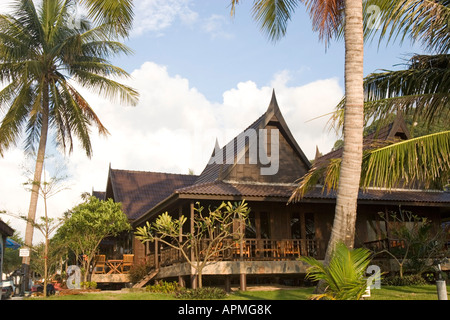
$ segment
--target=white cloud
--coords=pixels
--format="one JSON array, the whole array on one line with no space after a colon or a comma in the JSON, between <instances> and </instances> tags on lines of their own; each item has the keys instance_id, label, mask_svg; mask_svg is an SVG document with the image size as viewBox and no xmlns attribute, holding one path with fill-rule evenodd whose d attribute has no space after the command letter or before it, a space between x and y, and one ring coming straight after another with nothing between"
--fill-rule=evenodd
<instances>
[{"instance_id":1,"label":"white cloud","mask_svg":"<svg viewBox=\"0 0 450 320\"><path fill-rule=\"evenodd\" d=\"M192 24L197 20L198 14L190 8L191 0L139 0L135 2L135 18L134 22L133 35L138 36L148 31L155 32L160 32L172 25L172 24L176 19L180 19L181 22L185 24Z\"/></svg>"},{"instance_id":2,"label":"white cloud","mask_svg":"<svg viewBox=\"0 0 450 320\"><path fill-rule=\"evenodd\" d=\"M210 35L212 39L230 39L234 38L234 35L226 30L227 26L231 23L229 18L222 15L212 14L209 18L205 19L202 29Z\"/></svg>"},{"instance_id":3,"label":"white cloud","mask_svg":"<svg viewBox=\"0 0 450 320\"><path fill-rule=\"evenodd\" d=\"M177 19L186 25L191 25L198 20L198 13L192 10L191 0L137 0L133 2L135 7L134 12L135 16L134 18L132 36L138 36L146 32L153 32L159 35L166 29L170 27ZM13 9L12 5L14 5L15 1L7 0L2 0L0 3L0 13L10 13ZM87 12L85 7L79 7L76 12L83 15ZM34 1L37 5L41 4L39 0Z\"/></svg>"},{"instance_id":4,"label":"white cloud","mask_svg":"<svg viewBox=\"0 0 450 320\"><path fill-rule=\"evenodd\" d=\"M222 145L246 128L267 110L274 87L281 111L300 146L309 158L313 158L316 145L323 151L331 150L335 137L327 135L324 128L327 118L306 122L311 119L330 112L341 98L343 93L336 79L327 79L313 82L303 86L289 86L290 74L287 70L276 74L268 86L258 87L253 81L239 82L236 87L223 92L223 103L212 103L196 89L190 86L189 80L180 76L170 76L166 67L148 61L132 73L132 80L127 81L141 93L140 105L133 107L126 107L106 101L92 93L80 90L87 99L111 134L108 138L99 137L92 130L92 142L94 153L92 159L88 159L78 145L71 156L67 158L68 168L72 178L68 182L72 188L59 194L50 200L50 216L58 216L78 203L82 192L94 190L105 190L109 162L113 168L121 169L186 173L191 169L198 175L206 164L213 150L215 139ZM11 212L26 214L28 209L29 195L21 186L23 179L19 165L23 158L23 152L18 149L12 149L0 161L0 209L5 209ZM24 225L17 230L24 233Z\"/></svg>"},{"instance_id":5,"label":"white cloud","mask_svg":"<svg viewBox=\"0 0 450 320\"><path fill-rule=\"evenodd\" d=\"M7 13L11 12L11 2L6 1L2 1L1 3L0 1L0 13Z\"/></svg>"}]
</instances>

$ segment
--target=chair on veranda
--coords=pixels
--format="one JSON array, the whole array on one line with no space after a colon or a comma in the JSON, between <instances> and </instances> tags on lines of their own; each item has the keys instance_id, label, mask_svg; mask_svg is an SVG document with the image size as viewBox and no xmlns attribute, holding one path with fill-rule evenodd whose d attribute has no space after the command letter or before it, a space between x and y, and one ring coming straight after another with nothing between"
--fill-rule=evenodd
<instances>
[{"instance_id":1,"label":"chair on veranda","mask_svg":"<svg viewBox=\"0 0 450 320\"><path fill-rule=\"evenodd\" d=\"M128 273L129 270L133 264L134 258L134 254L124 254L123 257L123 262L121 266L121 272L124 273Z\"/></svg>"},{"instance_id":2,"label":"chair on veranda","mask_svg":"<svg viewBox=\"0 0 450 320\"><path fill-rule=\"evenodd\" d=\"M94 274L97 273L102 273L102 274L106 273L105 266L106 268L106 256L104 255L97 255L95 258Z\"/></svg>"}]
</instances>

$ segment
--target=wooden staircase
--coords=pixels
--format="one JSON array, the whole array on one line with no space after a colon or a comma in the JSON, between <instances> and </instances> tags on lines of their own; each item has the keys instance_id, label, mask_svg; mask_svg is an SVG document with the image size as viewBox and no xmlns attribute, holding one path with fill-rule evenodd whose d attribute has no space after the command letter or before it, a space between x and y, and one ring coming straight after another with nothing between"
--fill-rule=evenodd
<instances>
[{"instance_id":1,"label":"wooden staircase","mask_svg":"<svg viewBox=\"0 0 450 320\"><path fill-rule=\"evenodd\" d=\"M149 281L157 275L159 271L159 269L155 269L151 271L150 271L148 275L146 276L139 282L134 285L133 288L141 288L146 285Z\"/></svg>"}]
</instances>

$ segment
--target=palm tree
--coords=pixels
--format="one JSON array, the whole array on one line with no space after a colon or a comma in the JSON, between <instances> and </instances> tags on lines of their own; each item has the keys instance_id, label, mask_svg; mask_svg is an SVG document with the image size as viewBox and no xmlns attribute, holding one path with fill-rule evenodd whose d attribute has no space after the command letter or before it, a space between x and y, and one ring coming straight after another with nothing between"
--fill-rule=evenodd
<instances>
[{"instance_id":1,"label":"palm tree","mask_svg":"<svg viewBox=\"0 0 450 320\"><path fill-rule=\"evenodd\" d=\"M371 260L371 251L361 248L349 250L344 244L339 242L336 246L328 265L326 265L312 257L301 257L300 260L309 264L310 266L307 271L307 277L314 281L323 281L325 288L324 292L311 296L314 299L349 300L359 300L365 292L367 287L367 279L365 279L365 274Z\"/></svg>"},{"instance_id":2,"label":"palm tree","mask_svg":"<svg viewBox=\"0 0 450 320\"><path fill-rule=\"evenodd\" d=\"M77 4L74 0L44 0L38 10L32 0L16 0L14 11L11 15L0 15L0 81L7 84L0 94L0 108L5 114L0 126L0 156L6 150L17 143L25 130L25 148L27 152L36 152L36 163L28 217L32 221L34 221L48 135L51 129L55 130L58 144L65 150L73 151L73 137L78 139L89 157L93 154L90 139L90 126L96 126L100 135L107 135L108 132L89 104L76 89L75 84L91 89L108 98L127 104L136 105L139 95L134 89L110 79L110 77L128 77L127 72L109 63L107 58L120 53L130 54L131 50L119 42L110 40L111 28L109 24L102 24L92 27L88 20L80 19L79 30L68 24L70 9ZM27 224L25 239L26 246L32 246L33 228L31 224ZM24 259L25 266L29 264L29 259Z\"/></svg>"},{"instance_id":3,"label":"palm tree","mask_svg":"<svg viewBox=\"0 0 450 320\"><path fill-rule=\"evenodd\" d=\"M389 189L397 187L412 188L422 183L425 188L442 189L449 185L450 173L450 130L446 130L395 143L391 141L383 142L375 142L374 146L364 151L360 183L360 187L364 190L370 187ZM322 190L328 192L336 189L339 182L341 159L337 158L324 161L317 161L300 181L289 201L296 202L302 199L307 192L313 189L319 184L323 185ZM385 143L384 147L379 145Z\"/></svg>"},{"instance_id":4,"label":"palm tree","mask_svg":"<svg viewBox=\"0 0 450 320\"><path fill-rule=\"evenodd\" d=\"M261 26L262 30L266 32L271 40L278 40L285 35L288 22L299 3L305 3L311 15L314 30L319 32L319 37L326 42L341 31L345 16L344 32L345 44L345 91L347 99L345 103L344 149L340 171L340 179L338 188L333 227L326 254L325 261L328 262L337 242L341 241L351 248L354 244L354 238L356 218L356 208L362 159L363 127L363 107L364 103L363 80L363 12L362 0L308 0L304 1L294 0L254 0L253 13L255 19ZM239 4L239 0L231 0L232 15L234 13L235 5Z\"/></svg>"},{"instance_id":5,"label":"palm tree","mask_svg":"<svg viewBox=\"0 0 450 320\"><path fill-rule=\"evenodd\" d=\"M376 120L385 119L387 115L400 111L405 114L414 114L415 121L419 121L431 125L437 120L442 117L448 117L450 113L450 54L439 54L433 55L415 54L405 65L405 69L396 71L384 70L368 75L365 80L365 106L366 118Z\"/></svg>"},{"instance_id":6,"label":"palm tree","mask_svg":"<svg viewBox=\"0 0 450 320\"><path fill-rule=\"evenodd\" d=\"M365 114L366 122L375 121L383 125L392 113L412 114L414 119L429 127L441 119L447 119L450 115L450 35L449 29L450 15L450 1L421 1L409 0L397 2L377 0L368 3L378 5L381 9L380 21L384 23L380 27L380 38L387 37L389 41L394 37L401 36L402 40L407 36L416 41L420 41L427 50L436 53L431 55L421 54L413 55L405 65L406 69L395 71L386 70L368 75L364 80L365 96ZM374 146L368 149L364 155L361 182L361 187L372 186L390 188L397 186L410 187L419 182L424 183L426 187L442 188L450 182L450 126L447 121L447 126L441 126L442 132L435 132L413 139L380 147ZM339 179L340 158L326 162L316 163L300 183L291 200L299 200L320 178L324 183L324 189L335 189ZM338 127L343 124L342 114L345 98L338 106L334 121ZM373 37L375 29L366 29L366 37Z\"/></svg>"},{"instance_id":7,"label":"palm tree","mask_svg":"<svg viewBox=\"0 0 450 320\"><path fill-rule=\"evenodd\" d=\"M380 40L386 38L388 42L399 37L402 42L408 37L414 42L419 42L430 55L422 54L413 55L406 65L405 70L395 71L384 70L370 75L365 79L366 103L366 118L374 117L377 119L384 118L389 114L399 110L406 114L413 109L415 118L430 124L439 117L448 117L450 113L450 31L450 0L404 0L400 1L370 0L369 3L380 7L379 21L381 22L378 33L373 29L366 29L366 37L369 39L379 35Z\"/></svg>"},{"instance_id":8,"label":"palm tree","mask_svg":"<svg viewBox=\"0 0 450 320\"><path fill-rule=\"evenodd\" d=\"M450 49L450 33L448 27L450 16L450 2L447 0L399 0L395 1L385 0L369 0L364 2L366 9L370 6L375 6L379 8L375 24L379 23L378 28L365 28L365 32L367 39L372 39L379 37L380 42L384 39L390 42L398 39L402 42L409 38L411 41L420 43L427 51L438 53L447 53ZM366 16L370 15L370 10L365 10ZM368 16L366 21L371 21Z\"/></svg>"},{"instance_id":9,"label":"palm tree","mask_svg":"<svg viewBox=\"0 0 450 320\"><path fill-rule=\"evenodd\" d=\"M301 257L300 260L309 264L306 277L314 281L323 281L326 287L323 293L317 294L312 296L313 299L348 300L360 300L367 287L367 280L364 276L370 263L371 251L362 248L349 250L342 242L338 242L328 265L326 265L312 257Z\"/></svg>"}]
</instances>

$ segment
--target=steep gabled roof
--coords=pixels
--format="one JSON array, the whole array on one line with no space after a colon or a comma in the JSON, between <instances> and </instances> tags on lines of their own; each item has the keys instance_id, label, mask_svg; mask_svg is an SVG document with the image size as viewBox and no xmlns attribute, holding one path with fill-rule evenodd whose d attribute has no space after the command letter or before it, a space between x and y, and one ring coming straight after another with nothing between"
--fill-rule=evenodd
<instances>
[{"instance_id":1,"label":"steep gabled roof","mask_svg":"<svg viewBox=\"0 0 450 320\"><path fill-rule=\"evenodd\" d=\"M407 140L411 138L410 134L403 116L400 112L396 117L394 121L383 127L369 134L364 137L363 146L364 150L368 148L375 143L380 142L386 142L398 140ZM343 153L343 146L326 154L322 156L316 157L315 164L319 165L333 159L341 158Z\"/></svg>"},{"instance_id":2,"label":"steep gabled roof","mask_svg":"<svg viewBox=\"0 0 450 320\"><path fill-rule=\"evenodd\" d=\"M245 182L225 181L217 180L217 181L202 183L175 190L175 194L187 196L191 195L219 196L245 198L279 198L283 201L287 201L295 188L294 184L275 184L251 182Z\"/></svg>"},{"instance_id":3,"label":"steep gabled roof","mask_svg":"<svg viewBox=\"0 0 450 320\"><path fill-rule=\"evenodd\" d=\"M100 200L105 200L106 192L102 191L97 191L93 190L92 192L92 196L93 196L99 199Z\"/></svg>"},{"instance_id":4,"label":"steep gabled roof","mask_svg":"<svg viewBox=\"0 0 450 320\"><path fill-rule=\"evenodd\" d=\"M172 174L166 173L123 170L109 169L108 184L105 197L106 199L111 198L116 202L121 202L123 211L131 221L136 219L173 193L176 189L185 187L193 184L198 177L194 175Z\"/></svg>"},{"instance_id":5,"label":"steep gabled roof","mask_svg":"<svg viewBox=\"0 0 450 320\"><path fill-rule=\"evenodd\" d=\"M0 235L2 235L8 237L12 236L14 232L14 229L12 228L0 219ZM2 237L0 237L0 241L3 241ZM1 251L0 253L1 255Z\"/></svg>"},{"instance_id":6,"label":"steep gabled roof","mask_svg":"<svg viewBox=\"0 0 450 320\"><path fill-rule=\"evenodd\" d=\"M232 169L239 163L243 161L250 146L245 139L239 139L238 135L222 148L220 148L217 141L216 142L214 150L208 163L197 179L196 184L200 184L220 180L227 180ZM271 125L275 125L293 150L295 155L299 158L304 167L308 170L312 166L293 136L281 112L276 98L275 91L273 91L271 101L266 112L241 133L242 134L250 130L255 130L258 134L260 129L264 129ZM231 150L230 154L236 155L233 161L227 161L226 157L227 153L227 150ZM222 163L216 163L214 160L217 154L223 155L223 159ZM293 177L293 181L300 177Z\"/></svg>"}]
</instances>

